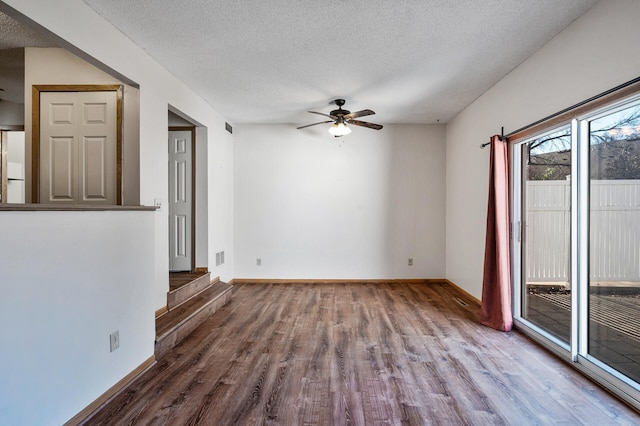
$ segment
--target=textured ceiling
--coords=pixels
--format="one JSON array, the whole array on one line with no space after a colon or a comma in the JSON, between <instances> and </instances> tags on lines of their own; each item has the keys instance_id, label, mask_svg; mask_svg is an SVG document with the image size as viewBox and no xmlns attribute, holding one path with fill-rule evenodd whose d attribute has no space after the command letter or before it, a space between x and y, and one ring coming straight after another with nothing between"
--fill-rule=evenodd
<instances>
[{"instance_id":1,"label":"textured ceiling","mask_svg":"<svg viewBox=\"0 0 640 426\"><path fill-rule=\"evenodd\" d=\"M193 0L186 2L166 0L84 0L88 4L178 77L203 96L232 123L310 123L318 120L304 111L311 109L327 112L332 109L328 104L335 97L345 97L349 110L372 109L378 114L369 120L384 123L422 123L447 122L500 79L592 6L597 0L283 0L272 1L246 0L227 1Z\"/></svg>"},{"instance_id":2,"label":"textured ceiling","mask_svg":"<svg viewBox=\"0 0 640 426\"><path fill-rule=\"evenodd\" d=\"M289 123L306 124L318 120L304 111L311 109L329 112L331 99L344 96L349 110L372 109L378 114L370 120L381 123L431 123L449 120L593 5L597 0L280 0L275 1L255 0L192 0L185 2L170 0L83 0L91 7L207 100L231 123Z\"/></svg>"},{"instance_id":3,"label":"textured ceiling","mask_svg":"<svg viewBox=\"0 0 640 426\"><path fill-rule=\"evenodd\" d=\"M32 47L50 47L55 45L55 41L51 37L28 28L11 17L1 12L0 13L0 50L15 48Z\"/></svg>"},{"instance_id":4,"label":"textured ceiling","mask_svg":"<svg viewBox=\"0 0 640 426\"><path fill-rule=\"evenodd\" d=\"M50 47L56 45L53 40L26 27L0 11L0 99L16 103L24 103L24 47Z\"/></svg>"}]
</instances>

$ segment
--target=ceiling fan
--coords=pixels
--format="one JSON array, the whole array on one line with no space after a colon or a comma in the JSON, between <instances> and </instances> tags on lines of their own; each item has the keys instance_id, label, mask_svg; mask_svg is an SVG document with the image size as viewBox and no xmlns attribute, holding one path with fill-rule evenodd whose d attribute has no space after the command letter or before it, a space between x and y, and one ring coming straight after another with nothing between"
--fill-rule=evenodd
<instances>
[{"instance_id":1,"label":"ceiling fan","mask_svg":"<svg viewBox=\"0 0 640 426\"><path fill-rule=\"evenodd\" d=\"M301 129L319 124L334 123L329 129L329 132L336 137L344 136L352 132L348 125L354 125L379 130L383 128L383 126L378 124L356 120L354 119L361 117L375 114L375 112L369 109L367 109L351 113L350 111L342 108L345 103L345 99L337 99L331 102L338 106L338 109L332 111L328 114L314 111L307 111L310 113L321 115L331 119L324 121L298 127L296 129Z\"/></svg>"}]
</instances>

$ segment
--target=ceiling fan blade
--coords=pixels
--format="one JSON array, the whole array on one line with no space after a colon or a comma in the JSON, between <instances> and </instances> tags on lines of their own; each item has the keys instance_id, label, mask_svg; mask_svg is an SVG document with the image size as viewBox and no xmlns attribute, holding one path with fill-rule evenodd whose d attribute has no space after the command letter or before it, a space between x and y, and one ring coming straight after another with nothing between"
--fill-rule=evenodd
<instances>
[{"instance_id":1,"label":"ceiling fan blade","mask_svg":"<svg viewBox=\"0 0 640 426\"><path fill-rule=\"evenodd\" d=\"M383 126L378 124L360 121L358 120L349 120L348 123L349 125L353 125L365 127L377 130L379 130L383 128Z\"/></svg>"},{"instance_id":2,"label":"ceiling fan blade","mask_svg":"<svg viewBox=\"0 0 640 426\"><path fill-rule=\"evenodd\" d=\"M371 115L373 115L376 113L373 111L368 109L364 109L366 110L363 110L351 113L344 116L344 119L349 120L355 118Z\"/></svg>"},{"instance_id":3,"label":"ceiling fan blade","mask_svg":"<svg viewBox=\"0 0 640 426\"><path fill-rule=\"evenodd\" d=\"M329 121L324 121L311 124L298 127L295 129L301 129L313 126L320 124L332 123L335 121L331 120L327 120Z\"/></svg>"},{"instance_id":4,"label":"ceiling fan blade","mask_svg":"<svg viewBox=\"0 0 640 426\"><path fill-rule=\"evenodd\" d=\"M337 117L323 113L314 111L307 111L310 113L321 115L333 119L331 120L336 120L337 118Z\"/></svg>"}]
</instances>

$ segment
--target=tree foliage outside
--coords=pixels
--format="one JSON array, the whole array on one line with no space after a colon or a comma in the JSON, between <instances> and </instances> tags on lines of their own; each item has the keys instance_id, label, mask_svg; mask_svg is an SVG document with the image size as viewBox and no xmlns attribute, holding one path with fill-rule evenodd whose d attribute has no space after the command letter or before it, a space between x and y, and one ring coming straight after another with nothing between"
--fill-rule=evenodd
<instances>
[{"instance_id":1,"label":"tree foliage outside","mask_svg":"<svg viewBox=\"0 0 640 426\"><path fill-rule=\"evenodd\" d=\"M640 106L592 121L590 135L590 179L605 180L640 179ZM570 128L566 127L559 131L534 140L527 145L526 160L528 180L567 180L571 173L571 139Z\"/></svg>"}]
</instances>

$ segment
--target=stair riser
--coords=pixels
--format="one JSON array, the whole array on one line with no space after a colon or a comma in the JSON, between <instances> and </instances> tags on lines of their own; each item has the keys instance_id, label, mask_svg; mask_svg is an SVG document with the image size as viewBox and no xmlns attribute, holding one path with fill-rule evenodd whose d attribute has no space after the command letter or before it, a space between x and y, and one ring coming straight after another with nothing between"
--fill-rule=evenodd
<instances>
[{"instance_id":1,"label":"stair riser","mask_svg":"<svg viewBox=\"0 0 640 426\"><path fill-rule=\"evenodd\" d=\"M181 341L203 322L219 309L230 301L232 297L232 292L228 291L211 301L200 310L177 326L170 332L165 335L158 338L155 345L155 352L156 358L159 358Z\"/></svg>"},{"instance_id":2,"label":"stair riser","mask_svg":"<svg viewBox=\"0 0 640 426\"><path fill-rule=\"evenodd\" d=\"M206 274L193 281L167 294L167 305L169 310L173 309L186 301L193 296L199 293L211 285L210 278L210 274Z\"/></svg>"}]
</instances>

